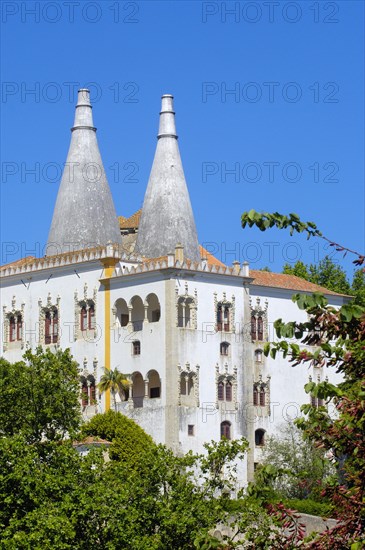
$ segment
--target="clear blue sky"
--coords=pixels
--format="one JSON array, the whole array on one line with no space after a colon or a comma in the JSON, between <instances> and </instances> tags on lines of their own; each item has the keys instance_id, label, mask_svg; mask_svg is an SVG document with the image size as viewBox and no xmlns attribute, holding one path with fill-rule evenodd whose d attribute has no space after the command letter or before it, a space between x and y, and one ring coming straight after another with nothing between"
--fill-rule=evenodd
<instances>
[{"instance_id":1,"label":"clear blue sky","mask_svg":"<svg viewBox=\"0 0 365 550\"><path fill-rule=\"evenodd\" d=\"M74 114L73 90L89 85L94 99L94 118L101 152L118 215L129 216L142 205L155 148L161 93L174 94L180 148L200 241L224 261L249 259L252 269L267 266L278 272L287 260L317 261L327 253L323 243L297 238L276 230L264 233L240 228L240 213L250 209L297 213L305 220L314 220L327 236L356 250L364 251L364 5L362 1L330 2L170 2L142 1L64 2L2 2L2 145L1 218L2 263L41 251L47 239L59 183L59 169L66 160ZM351 261L345 258L346 269L352 274Z\"/></svg>"}]
</instances>

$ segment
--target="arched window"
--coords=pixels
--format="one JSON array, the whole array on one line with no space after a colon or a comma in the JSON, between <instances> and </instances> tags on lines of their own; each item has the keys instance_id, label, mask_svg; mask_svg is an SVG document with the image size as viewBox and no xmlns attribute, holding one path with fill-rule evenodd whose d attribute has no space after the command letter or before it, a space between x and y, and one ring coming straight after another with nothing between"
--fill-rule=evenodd
<instances>
[{"instance_id":1,"label":"arched window","mask_svg":"<svg viewBox=\"0 0 365 550\"><path fill-rule=\"evenodd\" d=\"M53 311L53 318L52 337L52 343L57 343L58 339L58 310L55 308Z\"/></svg>"},{"instance_id":2,"label":"arched window","mask_svg":"<svg viewBox=\"0 0 365 550\"><path fill-rule=\"evenodd\" d=\"M231 382L227 381L225 387L225 397L226 401L232 401L232 386Z\"/></svg>"},{"instance_id":3,"label":"arched window","mask_svg":"<svg viewBox=\"0 0 365 550\"><path fill-rule=\"evenodd\" d=\"M136 331L140 331L143 329L144 313L145 311L143 302L140 296L134 296L131 300L132 312L131 319L133 326L133 330Z\"/></svg>"},{"instance_id":4,"label":"arched window","mask_svg":"<svg viewBox=\"0 0 365 550\"><path fill-rule=\"evenodd\" d=\"M82 331L86 331L87 329L87 310L85 305L84 304L81 308L80 313L80 330Z\"/></svg>"},{"instance_id":5,"label":"arched window","mask_svg":"<svg viewBox=\"0 0 365 550\"><path fill-rule=\"evenodd\" d=\"M255 445L258 446L264 446L265 442L264 440L265 438L265 431L261 429L257 429L255 432Z\"/></svg>"},{"instance_id":6,"label":"arched window","mask_svg":"<svg viewBox=\"0 0 365 550\"><path fill-rule=\"evenodd\" d=\"M252 340L256 340L257 336L257 321L255 315L251 315L251 336Z\"/></svg>"},{"instance_id":7,"label":"arched window","mask_svg":"<svg viewBox=\"0 0 365 550\"><path fill-rule=\"evenodd\" d=\"M51 342L51 315L50 311L46 311L45 316L45 344L50 344Z\"/></svg>"},{"instance_id":8,"label":"arched window","mask_svg":"<svg viewBox=\"0 0 365 550\"><path fill-rule=\"evenodd\" d=\"M260 363L262 362L262 358L263 354L262 350L256 350L255 353L255 360L256 362L260 362Z\"/></svg>"},{"instance_id":9,"label":"arched window","mask_svg":"<svg viewBox=\"0 0 365 550\"><path fill-rule=\"evenodd\" d=\"M262 387L261 387L259 395L259 402L260 406L265 406L265 389Z\"/></svg>"},{"instance_id":10,"label":"arched window","mask_svg":"<svg viewBox=\"0 0 365 550\"><path fill-rule=\"evenodd\" d=\"M184 325L185 319L185 305L182 297L178 302L178 327L182 328L182 327L186 326Z\"/></svg>"},{"instance_id":11,"label":"arched window","mask_svg":"<svg viewBox=\"0 0 365 550\"><path fill-rule=\"evenodd\" d=\"M13 316L11 316L9 320L9 338L10 342L14 342L16 339L16 328L15 317Z\"/></svg>"},{"instance_id":12,"label":"arched window","mask_svg":"<svg viewBox=\"0 0 365 550\"><path fill-rule=\"evenodd\" d=\"M257 320L257 339L260 341L264 340L263 339L263 320L262 316L259 316Z\"/></svg>"},{"instance_id":13,"label":"arched window","mask_svg":"<svg viewBox=\"0 0 365 550\"><path fill-rule=\"evenodd\" d=\"M22 317L23 316L19 315L17 317L17 337L16 335L17 341L21 341L22 339L22 334L23 328Z\"/></svg>"},{"instance_id":14,"label":"arched window","mask_svg":"<svg viewBox=\"0 0 365 550\"><path fill-rule=\"evenodd\" d=\"M226 356L230 355L229 354L229 343L227 342L222 342L220 345L220 354Z\"/></svg>"},{"instance_id":15,"label":"arched window","mask_svg":"<svg viewBox=\"0 0 365 550\"><path fill-rule=\"evenodd\" d=\"M146 301L148 306L147 309L147 318L149 323L157 322L160 320L161 312L160 304L157 295L153 293L147 296Z\"/></svg>"},{"instance_id":16,"label":"arched window","mask_svg":"<svg viewBox=\"0 0 365 550\"><path fill-rule=\"evenodd\" d=\"M222 381L221 380L218 384L218 400L224 400L224 382Z\"/></svg>"},{"instance_id":17,"label":"arched window","mask_svg":"<svg viewBox=\"0 0 365 550\"><path fill-rule=\"evenodd\" d=\"M217 304L217 313L216 317L217 329L218 331L222 331L229 332L231 323L231 307L232 307L230 303L221 302Z\"/></svg>"},{"instance_id":18,"label":"arched window","mask_svg":"<svg viewBox=\"0 0 365 550\"><path fill-rule=\"evenodd\" d=\"M160 398L161 394L161 382L160 377L157 371L153 370L151 370L148 374L148 394L150 398Z\"/></svg>"},{"instance_id":19,"label":"arched window","mask_svg":"<svg viewBox=\"0 0 365 550\"><path fill-rule=\"evenodd\" d=\"M88 329L90 330L94 330L95 328L95 306L92 302L92 304L90 304L88 312Z\"/></svg>"},{"instance_id":20,"label":"arched window","mask_svg":"<svg viewBox=\"0 0 365 550\"><path fill-rule=\"evenodd\" d=\"M81 395L81 399L82 405L83 407L87 406L89 402L88 395L88 388L87 383L85 379L82 380Z\"/></svg>"},{"instance_id":21,"label":"arched window","mask_svg":"<svg viewBox=\"0 0 365 550\"><path fill-rule=\"evenodd\" d=\"M223 321L223 316L222 305L219 304L217 308L217 329L218 331L222 331Z\"/></svg>"},{"instance_id":22,"label":"arched window","mask_svg":"<svg viewBox=\"0 0 365 550\"><path fill-rule=\"evenodd\" d=\"M119 322L121 327L124 327L128 325L129 319L129 312L127 304L125 300L121 298L120 298L115 302L114 309L115 315Z\"/></svg>"},{"instance_id":23,"label":"arched window","mask_svg":"<svg viewBox=\"0 0 365 550\"><path fill-rule=\"evenodd\" d=\"M141 354L141 344L139 340L136 340L132 342L132 355L136 356Z\"/></svg>"},{"instance_id":24,"label":"arched window","mask_svg":"<svg viewBox=\"0 0 365 550\"><path fill-rule=\"evenodd\" d=\"M90 404L95 404L96 402L96 386L95 381L93 378L90 382Z\"/></svg>"},{"instance_id":25,"label":"arched window","mask_svg":"<svg viewBox=\"0 0 365 550\"><path fill-rule=\"evenodd\" d=\"M225 438L229 440L231 439L231 423L228 421L223 421L220 426L221 438Z\"/></svg>"},{"instance_id":26,"label":"arched window","mask_svg":"<svg viewBox=\"0 0 365 550\"><path fill-rule=\"evenodd\" d=\"M259 394L257 386L254 385L253 390L253 404L254 406L258 406L259 402Z\"/></svg>"},{"instance_id":27,"label":"arched window","mask_svg":"<svg viewBox=\"0 0 365 550\"><path fill-rule=\"evenodd\" d=\"M145 392L145 384L142 376L141 373L137 372L133 374L132 380L133 384L132 389L132 393L134 406L135 408L139 408L143 407L143 403Z\"/></svg>"}]
</instances>

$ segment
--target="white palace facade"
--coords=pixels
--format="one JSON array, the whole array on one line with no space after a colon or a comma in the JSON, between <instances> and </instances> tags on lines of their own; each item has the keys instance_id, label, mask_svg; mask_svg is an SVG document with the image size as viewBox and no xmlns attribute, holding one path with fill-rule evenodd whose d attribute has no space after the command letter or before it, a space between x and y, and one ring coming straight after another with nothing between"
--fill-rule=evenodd
<instances>
[{"instance_id":1,"label":"white palace facade","mask_svg":"<svg viewBox=\"0 0 365 550\"><path fill-rule=\"evenodd\" d=\"M98 148L88 91L80 89L68 158L60 185L47 245L47 255L41 258L27 257L1 267L1 297L2 355L9 361L19 361L27 347L69 348L80 367L80 404L85 419L114 406L109 392L100 394L97 384L105 369L117 368L130 379L130 394L117 397L117 410L133 419L159 443L165 443L177 453L203 452L203 443L223 437L233 438L246 437L251 445L248 457L240 466L241 483L251 479L267 436L274 433L283 422L298 415L300 406L311 398L303 390L308 380L319 381L326 378L335 383L337 375L324 366L294 367L280 355L274 360L263 355L264 342L274 338L273 324L276 319L306 321L306 313L298 309L291 299L295 292L323 292L331 304L339 307L347 298L290 275L250 270L247 263L226 266L199 245L190 201L178 147L172 95L163 96L156 152L142 209L129 218L117 217ZM83 169L94 165L95 175Z\"/></svg>"}]
</instances>

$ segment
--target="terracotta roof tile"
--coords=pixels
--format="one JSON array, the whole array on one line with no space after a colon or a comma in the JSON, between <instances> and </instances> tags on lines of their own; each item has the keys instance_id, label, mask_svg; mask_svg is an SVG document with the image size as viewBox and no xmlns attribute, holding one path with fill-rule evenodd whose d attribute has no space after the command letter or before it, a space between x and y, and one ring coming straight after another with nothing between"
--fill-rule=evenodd
<instances>
[{"instance_id":1,"label":"terracotta roof tile","mask_svg":"<svg viewBox=\"0 0 365 550\"><path fill-rule=\"evenodd\" d=\"M209 252L201 245L199 245L200 253L201 253L201 257L203 257L207 258L207 261L209 265L214 265L222 267L225 267L225 264L224 264L219 260L215 257Z\"/></svg>"},{"instance_id":2,"label":"terracotta roof tile","mask_svg":"<svg viewBox=\"0 0 365 550\"><path fill-rule=\"evenodd\" d=\"M346 296L332 291L331 291L323 287L305 280L294 275L280 274L264 271L250 270L250 277L254 278L252 285L286 289L307 292L320 292L329 295Z\"/></svg>"}]
</instances>

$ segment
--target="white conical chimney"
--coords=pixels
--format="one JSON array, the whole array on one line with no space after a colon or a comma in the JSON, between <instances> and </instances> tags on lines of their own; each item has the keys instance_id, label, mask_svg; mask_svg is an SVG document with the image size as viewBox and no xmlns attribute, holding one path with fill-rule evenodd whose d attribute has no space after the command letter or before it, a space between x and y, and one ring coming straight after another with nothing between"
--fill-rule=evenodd
<instances>
[{"instance_id":1,"label":"white conical chimney","mask_svg":"<svg viewBox=\"0 0 365 550\"><path fill-rule=\"evenodd\" d=\"M143 205L136 243L136 251L148 257L157 257L171 254L175 249L176 243L180 243L184 248L184 256L191 260L200 261L200 254L194 218L178 146L175 124L175 113L173 109L173 95L163 95L157 146Z\"/></svg>"},{"instance_id":2,"label":"white conical chimney","mask_svg":"<svg viewBox=\"0 0 365 550\"><path fill-rule=\"evenodd\" d=\"M96 129L93 125L92 112L89 90L81 89L78 94L75 117L70 146L58 193L47 245L46 254L51 255L74 250L79 250L96 246L105 246L108 242L120 243L120 231L117 217L98 146L96 135Z\"/></svg>"}]
</instances>

